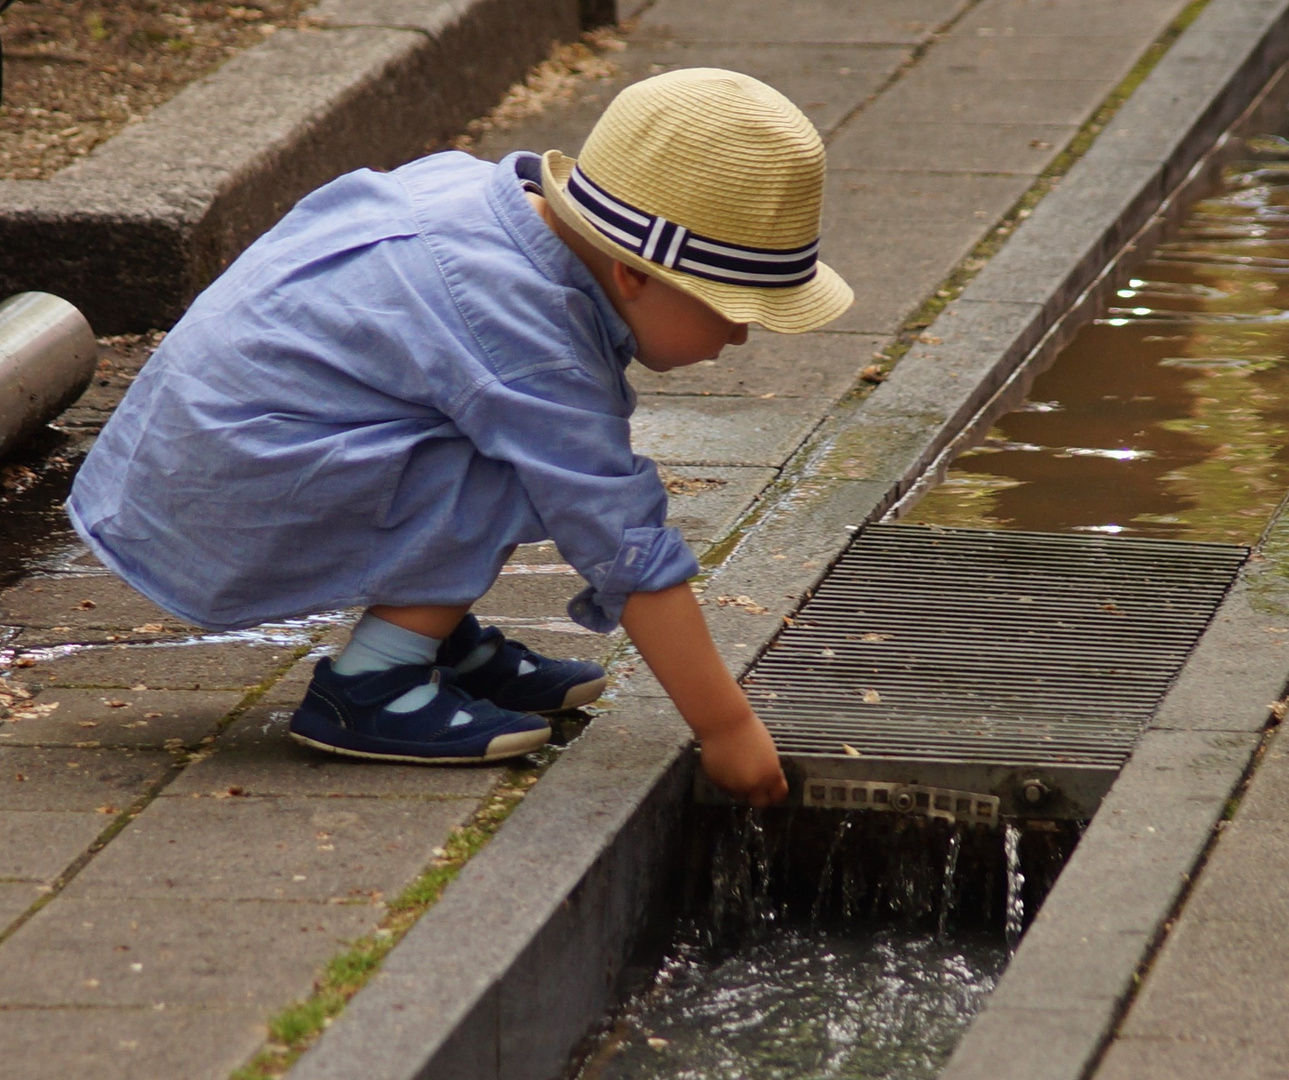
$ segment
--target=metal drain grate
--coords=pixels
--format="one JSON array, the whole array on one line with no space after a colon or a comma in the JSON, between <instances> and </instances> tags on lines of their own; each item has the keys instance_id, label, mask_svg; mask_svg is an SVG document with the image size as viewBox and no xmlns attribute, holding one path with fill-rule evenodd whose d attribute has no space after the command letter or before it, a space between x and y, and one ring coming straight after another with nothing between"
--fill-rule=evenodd
<instances>
[{"instance_id":1,"label":"metal drain grate","mask_svg":"<svg viewBox=\"0 0 1289 1080\"><path fill-rule=\"evenodd\" d=\"M965 792L1001 799L1000 812L1082 817L1093 811L1249 553L1230 545L897 525L868 525L749 675L745 688L800 782L806 805L867 805L871 786L924 789L932 803L938 790L953 801Z\"/></svg>"}]
</instances>

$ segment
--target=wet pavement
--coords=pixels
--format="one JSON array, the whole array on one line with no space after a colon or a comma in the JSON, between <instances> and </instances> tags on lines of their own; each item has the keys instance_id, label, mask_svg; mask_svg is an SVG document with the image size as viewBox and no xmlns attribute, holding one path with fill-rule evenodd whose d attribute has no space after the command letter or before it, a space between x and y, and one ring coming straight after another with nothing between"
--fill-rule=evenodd
<instances>
[{"instance_id":1,"label":"wet pavement","mask_svg":"<svg viewBox=\"0 0 1289 1080\"><path fill-rule=\"evenodd\" d=\"M205 635L166 616L87 560L51 510L67 471L58 465L44 478L18 476L1 519L22 514L1 595L11 714L0 726L0 911L9 926L0 942L0 1038L6 1077L225 1077L263 1045L266 1019L311 991L323 963L383 919L387 902L439 855L454 828L470 819L508 773L502 768L423 769L330 760L293 746L284 730L316 656L345 640L345 618L266 628L252 635ZM720 64L767 78L805 108L831 141L823 255L855 285L859 303L829 330L792 339L761 334L716 362L665 377L638 372L637 447L663 464L673 493L671 515L711 564L727 549L720 543L840 398L858 386L858 375L1007 211L1184 5L1181 1L876 0L865 4L697 4L660 0L643 15L616 59L622 74L479 146L493 158L513 147L576 149L591 120L622 82L677 64ZM568 620L563 603L578 586L547 544L523 549L477 610L542 651L608 659L621 642L586 634ZM67 441L50 450L73 464L146 351L111 343L102 378L63 421Z\"/></svg>"}]
</instances>

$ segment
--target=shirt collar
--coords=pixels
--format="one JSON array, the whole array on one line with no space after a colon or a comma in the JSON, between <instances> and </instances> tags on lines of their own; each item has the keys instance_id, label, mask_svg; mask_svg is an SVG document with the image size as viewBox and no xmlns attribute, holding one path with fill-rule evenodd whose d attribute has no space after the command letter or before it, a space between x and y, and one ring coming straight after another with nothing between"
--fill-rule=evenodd
<instances>
[{"instance_id":1,"label":"shirt collar","mask_svg":"<svg viewBox=\"0 0 1289 1080\"><path fill-rule=\"evenodd\" d=\"M557 284L575 288L587 294L593 301L618 359L624 366L635 355L636 343L629 327L613 307L607 296L588 268L534 210L523 189L523 180L541 182L540 157L534 153L518 152L506 156L498 165L489 184L489 198L501 221L516 243L547 278Z\"/></svg>"}]
</instances>

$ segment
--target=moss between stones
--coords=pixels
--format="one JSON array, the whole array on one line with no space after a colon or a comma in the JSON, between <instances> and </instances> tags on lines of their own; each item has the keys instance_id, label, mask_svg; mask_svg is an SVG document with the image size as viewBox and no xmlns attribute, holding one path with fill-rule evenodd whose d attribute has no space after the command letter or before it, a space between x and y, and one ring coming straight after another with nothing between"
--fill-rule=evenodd
<instances>
[{"instance_id":1,"label":"moss between stones","mask_svg":"<svg viewBox=\"0 0 1289 1080\"><path fill-rule=\"evenodd\" d=\"M232 1074L230 1080L268 1080L282 1076L317 1038L378 969L382 961L427 909L431 907L468 861L485 846L537 779L538 770L516 769L496 786L468 823L455 829L440 854L387 908L385 916L373 932L361 938L329 962L317 980L312 995L283 1009L268 1022L269 1041L250 1062Z\"/></svg>"}]
</instances>

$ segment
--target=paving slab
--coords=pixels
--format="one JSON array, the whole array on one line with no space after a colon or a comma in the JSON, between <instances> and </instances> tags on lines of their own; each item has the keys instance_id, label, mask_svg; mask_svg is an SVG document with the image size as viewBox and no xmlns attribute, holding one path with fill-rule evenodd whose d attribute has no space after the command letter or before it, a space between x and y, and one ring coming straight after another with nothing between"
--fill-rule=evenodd
<instances>
[{"instance_id":1,"label":"paving slab","mask_svg":"<svg viewBox=\"0 0 1289 1080\"><path fill-rule=\"evenodd\" d=\"M955 221L933 221L916 219L890 220L874 207L873 216L861 223L849 214L843 219L845 199L825 203L825 221L836 223L826 228L821 257L850 283L856 295L853 307L831 324L836 330L883 335L896 334L945 281L944 267L958 265L1011 205L1011 199L977 215ZM1026 185L1021 177L1004 177L1018 185L1017 196ZM873 256L874 249L883 252L880 260Z\"/></svg>"},{"instance_id":2,"label":"paving slab","mask_svg":"<svg viewBox=\"0 0 1289 1080\"><path fill-rule=\"evenodd\" d=\"M114 576L92 574L80 576L32 577L0 593L0 621L25 627L46 628L56 626L77 630L88 629L128 630L147 625L152 633L169 633L191 632L196 629L171 616Z\"/></svg>"},{"instance_id":3,"label":"paving slab","mask_svg":"<svg viewBox=\"0 0 1289 1080\"><path fill-rule=\"evenodd\" d=\"M135 899L123 900L61 900L40 910L5 943L6 962L0 970L0 1007L146 1007L201 1006L209 1008L266 1007L307 995L323 964L380 919L379 907L317 903L245 903Z\"/></svg>"},{"instance_id":4,"label":"paving slab","mask_svg":"<svg viewBox=\"0 0 1289 1080\"><path fill-rule=\"evenodd\" d=\"M1075 81L1097 80L1101 84L1117 85L1132 69L1140 57L1139 38L1129 34L1100 35L1091 40L1081 36L1048 32L1030 33L979 34L980 26L972 26L969 19L965 29L972 32L955 34L938 43L925 59L926 70L974 77L987 72L993 80L1008 81L1040 80ZM1155 4L1151 19L1161 18L1160 28L1177 14L1182 6L1170 0ZM1016 4L986 3L971 17L994 20L1002 16L1004 7L1016 10ZM1094 31L1099 24L1094 18L1088 25Z\"/></svg>"},{"instance_id":5,"label":"paving slab","mask_svg":"<svg viewBox=\"0 0 1289 1080\"><path fill-rule=\"evenodd\" d=\"M502 613L511 618L537 619L548 618L566 618L567 602L585 586L585 582L573 572L565 572L562 567L558 573L505 574L499 577L493 586L475 605L476 614L485 622L495 614Z\"/></svg>"},{"instance_id":6,"label":"paving slab","mask_svg":"<svg viewBox=\"0 0 1289 1080\"><path fill-rule=\"evenodd\" d=\"M98 1080L227 1080L228 1074L248 1058L266 1035L261 1009L200 1010L148 1009L26 1009L0 1010L0 1044L6 1048L6 1080L49 1080L50 1076L70 1077L91 1076Z\"/></svg>"},{"instance_id":7,"label":"paving slab","mask_svg":"<svg viewBox=\"0 0 1289 1080\"><path fill-rule=\"evenodd\" d=\"M667 465L781 466L816 426L820 414L829 403L816 399L687 398L664 396L641 397L632 420L632 441L636 451Z\"/></svg>"},{"instance_id":8,"label":"paving slab","mask_svg":"<svg viewBox=\"0 0 1289 1080\"><path fill-rule=\"evenodd\" d=\"M491 161L515 150L541 151L553 147L576 156L589 129L611 99L624 86L645 77L683 66L711 66L737 69L769 83L796 103L826 138L890 80L913 55L907 48L890 47L788 44L767 40L753 46L677 40L655 24L652 8L640 18L638 32L627 38L624 49L611 55L614 74L583 85L571 101L557 103L520 125L494 130L481 137L471 151Z\"/></svg>"},{"instance_id":9,"label":"paving slab","mask_svg":"<svg viewBox=\"0 0 1289 1080\"><path fill-rule=\"evenodd\" d=\"M784 336L752 329L747 344L725 350L719 358L660 374L633 364L627 373L637 392L643 395L738 396L750 397L823 398L834 401L852 388L861 370L872 361L874 353L886 345L890 339L873 335L820 332Z\"/></svg>"},{"instance_id":10,"label":"paving slab","mask_svg":"<svg viewBox=\"0 0 1289 1080\"><path fill-rule=\"evenodd\" d=\"M174 758L164 752L129 749L0 747L0 810L43 811L95 811L99 806L112 805L124 809L171 772Z\"/></svg>"},{"instance_id":11,"label":"paving slab","mask_svg":"<svg viewBox=\"0 0 1289 1080\"><path fill-rule=\"evenodd\" d=\"M0 933L4 932L16 919L30 908L32 904L46 894L47 888L32 882L22 882L0 881Z\"/></svg>"},{"instance_id":12,"label":"paving slab","mask_svg":"<svg viewBox=\"0 0 1289 1080\"><path fill-rule=\"evenodd\" d=\"M234 787L249 796L336 797L382 798L393 796L409 799L480 799L488 795L505 773L501 767L473 766L438 768L392 763L374 763L340 757L303 747L290 738L287 729L292 709L260 707L249 710L223 734L215 751L190 766L165 789L164 798L226 795ZM453 809L459 816L465 804L454 804Z\"/></svg>"},{"instance_id":13,"label":"paving slab","mask_svg":"<svg viewBox=\"0 0 1289 1080\"><path fill-rule=\"evenodd\" d=\"M948 65L920 70L918 80L904 80L882 97L880 109L874 110L876 115L888 122L926 123L940 121L947 117L966 125L1017 122L1078 127L1086 121L1104 97L1104 82L1090 78L1060 79L1053 77L1031 78L1009 77L999 78L974 71L956 70Z\"/></svg>"},{"instance_id":14,"label":"paving slab","mask_svg":"<svg viewBox=\"0 0 1289 1080\"><path fill-rule=\"evenodd\" d=\"M161 748L174 739L191 748L213 733L217 726L245 697L242 691L200 691L130 690L123 693L81 689L63 688L36 693L27 704L33 708L19 710L0 723L0 746L74 747L92 740L106 745Z\"/></svg>"},{"instance_id":15,"label":"paving slab","mask_svg":"<svg viewBox=\"0 0 1289 1080\"><path fill-rule=\"evenodd\" d=\"M930 35L970 5L964 0L843 0L830 4L810 3L784 7L767 5L751 0L731 0L721 6L721 16L715 20L704 7L680 0L661 0L652 6L640 29L641 35L658 34L694 41L714 40L744 44L767 42L888 45L895 44L914 45L924 43Z\"/></svg>"},{"instance_id":16,"label":"paving slab","mask_svg":"<svg viewBox=\"0 0 1289 1080\"><path fill-rule=\"evenodd\" d=\"M1289 748L1278 735L1269 740L1265 747L1256 771L1256 783L1251 783L1241 799L1238 810L1237 819L1242 828L1249 826L1254 829L1263 822L1278 825L1286 820L1285 808L1289 805Z\"/></svg>"},{"instance_id":17,"label":"paving slab","mask_svg":"<svg viewBox=\"0 0 1289 1080\"><path fill-rule=\"evenodd\" d=\"M918 172L930 169L946 172L1017 174L1036 178L1077 132L1077 126L1032 121L991 124L976 122L969 127L945 118L922 122L889 119L874 111L866 111L853 119L827 148L832 168Z\"/></svg>"},{"instance_id":18,"label":"paving slab","mask_svg":"<svg viewBox=\"0 0 1289 1080\"><path fill-rule=\"evenodd\" d=\"M701 551L726 536L778 475L774 469L757 467L691 466L674 466L663 469L663 477L669 492L668 524L678 528L695 551Z\"/></svg>"},{"instance_id":19,"label":"paving slab","mask_svg":"<svg viewBox=\"0 0 1289 1080\"><path fill-rule=\"evenodd\" d=\"M1126 1037L1166 1037L1199 1041L1207 1037L1268 1047L1284 1043L1283 997L1289 986L1289 941L1282 933L1268 933L1266 926L1229 922L1218 923L1182 918L1172 933L1120 1030Z\"/></svg>"},{"instance_id":20,"label":"paving slab","mask_svg":"<svg viewBox=\"0 0 1289 1080\"><path fill-rule=\"evenodd\" d=\"M1136 0L1129 6L1110 0L1049 0L989 0L969 10L957 28L959 37L998 38L1008 39L1031 36L1083 39L1116 37L1149 42L1158 37L1185 5L1174 0Z\"/></svg>"},{"instance_id":21,"label":"paving slab","mask_svg":"<svg viewBox=\"0 0 1289 1080\"><path fill-rule=\"evenodd\" d=\"M653 7L641 22L639 34L619 61L623 75L616 83L682 67L715 67L738 70L770 84L798 105L825 138L842 124L848 116L884 87L913 56L909 48L838 43L792 44L766 35L754 45L685 40L683 31L671 39L658 20L664 16Z\"/></svg>"},{"instance_id":22,"label":"paving slab","mask_svg":"<svg viewBox=\"0 0 1289 1080\"><path fill-rule=\"evenodd\" d=\"M1243 801L1237 821L1224 823L1218 841L1186 902L1184 912L1186 921L1248 924L1270 934L1278 934L1289 919L1289 896L1279 886L1289 878L1289 840L1283 819L1253 818L1245 815ZM1265 759L1258 767L1257 776L1266 766ZM1255 789L1262 789L1261 776Z\"/></svg>"},{"instance_id":23,"label":"paving slab","mask_svg":"<svg viewBox=\"0 0 1289 1080\"><path fill-rule=\"evenodd\" d=\"M253 646L231 649L208 638L169 644L84 646L72 645L36 651L26 657L36 662L22 669L21 682L54 687L88 687L187 690L247 690L255 687L292 659L292 652L283 647Z\"/></svg>"},{"instance_id":24,"label":"paving slab","mask_svg":"<svg viewBox=\"0 0 1289 1080\"><path fill-rule=\"evenodd\" d=\"M116 815L111 813L91 811L20 811L2 810L0 814L0 879L22 880L50 884L104 832Z\"/></svg>"},{"instance_id":25,"label":"paving slab","mask_svg":"<svg viewBox=\"0 0 1289 1080\"><path fill-rule=\"evenodd\" d=\"M73 879L62 895L70 899L304 900L341 902L393 896L430 863L434 850L444 844L452 828L467 819L476 807L473 800L353 799L233 796L226 791L214 795L156 800Z\"/></svg>"},{"instance_id":26,"label":"paving slab","mask_svg":"<svg viewBox=\"0 0 1289 1080\"><path fill-rule=\"evenodd\" d=\"M1179 692L1170 695L1152 724L1158 728L1261 731L1268 721L1273 703L1280 699L1289 680L1289 621L1277 614L1259 612L1253 602L1255 596L1242 582L1232 591L1217 612L1206 635L1178 679Z\"/></svg>"},{"instance_id":27,"label":"paving slab","mask_svg":"<svg viewBox=\"0 0 1289 1080\"><path fill-rule=\"evenodd\" d=\"M1289 1074L1289 1050L1277 1044L1255 1046L1228 1040L1207 1039L1202 1041L1136 1037L1119 1038L1111 1047L1096 1073L1098 1080L1211 1080L1216 1076L1238 1077L1242 1080L1279 1080Z\"/></svg>"}]
</instances>

